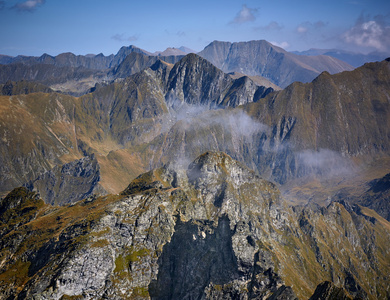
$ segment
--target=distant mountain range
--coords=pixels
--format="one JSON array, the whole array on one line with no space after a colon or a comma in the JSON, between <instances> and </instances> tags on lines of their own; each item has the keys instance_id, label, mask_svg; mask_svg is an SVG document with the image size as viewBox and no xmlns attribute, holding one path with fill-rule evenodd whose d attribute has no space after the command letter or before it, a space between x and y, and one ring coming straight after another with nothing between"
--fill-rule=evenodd
<instances>
[{"instance_id":1,"label":"distant mountain range","mask_svg":"<svg viewBox=\"0 0 390 300\"><path fill-rule=\"evenodd\" d=\"M243 43L213 42L201 52L183 55L176 49L152 54L133 46L121 48L115 56L96 55L78 56L68 53L56 56L18 57L0 66L0 245L0 298L13 299L45 298L50 299L124 299L289 299L385 299L389 297L390 183L390 58L355 68L333 57L323 55L311 56L292 54L265 41L253 41Z\"/></svg>"},{"instance_id":2,"label":"distant mountain range","mask_svg":"<svg viewBox=\"0 0 390 300\"><path fill-rule=\"evenodd\" d=\"M371 62L381 61L389 57L390 57L390 53L376 52L372 52L368 54L364 54L348 51L336 49L310 49L306 51L294 51L290 53L301 55L312 56L324 55L334 57L338 59L346 62L354 67L358 67L363 65L364 63Z\"/></svg>"},{"instance_id":3,"label":"distant mountain range","mask_svg":"<svg viewBox=\"0 0 390 300\"><path fill-rule=\"evenodd\" d=\"M86 92L98 82L108 81L130 75L152 65L157 58L174 64L187 54L196 52L186 47L174 48L168 48L164 51L152 53L134 46L120 48L117 54L106 56L102 54L94 55L75 55L71 53L63 53L56 56L45 54L39 57L20 56L14 57L0 55L0 83L4 83L8 81L33 80L50 86L54 89L68 92L75 95L80 95ZM374 60L384 60L385 54L379 53L373 53L369 55L363 55L337 50L311 50L304 52L290 53L263 40L235 43L214 41L198 54L206 59L225 72L234 72L261 78L283 88L295 81L310 82L324 70L332 74L347 70L352 70L354 66L358 66L366 62ZM77 78L78 84L76 89L75 83L63 84L70 78ZM129 54L133 54L132 58L126 59ZM52 68L51 72L46 72L48 68ZM22 68L24 72L17 71ZM125 65L120 65L126 60ZM134 54L140 54L136 58ZM23 63L23 67L17 65Z\"/></svg>"},{"instance_id":4,"label":"distant mountain range","mask_svg":"<svg viewBox=\"0 0 390 300\"><path fill-rule=\"evenodd\" d=\"M207 59L219 68L226 72L230 72L234 71L250 75L258 75L264 77L279 86L283 88L295 81L307 82L311 81L322 72L326 71L332 74L353 69L349 64L329 56L301 56L290 53L281 48L275 46L264 40L255 41L235 43L214 41L198 54Z\"/></svg>"}]
</instances>

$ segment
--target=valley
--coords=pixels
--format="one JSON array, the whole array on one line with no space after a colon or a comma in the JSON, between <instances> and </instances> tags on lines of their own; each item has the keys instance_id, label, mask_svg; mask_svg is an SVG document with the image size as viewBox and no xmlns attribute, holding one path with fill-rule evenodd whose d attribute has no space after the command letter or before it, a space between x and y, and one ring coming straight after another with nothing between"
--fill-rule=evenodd
<instances>
[{"instance_id":1,"label":"valley","mask_svg":"<svg viewBox=\"0 0 390 300\"><path fill-rule=\"evenodd\" d=\"M387 247L390 241L389 175L390 171L390 59L370 62L356 68L336 58L324 55L308 56L290 53L265 41L235 43L214 41L198 54L175 49L153 54L134 46L122 47L116 55L77 56L68 52L55 56L0 58L0 230L0 295L6 299L96 299L318 299L336 293L340 299L385 299L389 297L390 256Z\"/></svg>"}]
</instances>

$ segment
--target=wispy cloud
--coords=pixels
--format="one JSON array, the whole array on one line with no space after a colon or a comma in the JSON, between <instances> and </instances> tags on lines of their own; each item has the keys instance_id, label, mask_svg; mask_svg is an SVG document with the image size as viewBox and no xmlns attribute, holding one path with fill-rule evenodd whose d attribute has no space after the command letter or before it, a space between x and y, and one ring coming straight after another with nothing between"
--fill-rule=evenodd
<instances>
[{"instance_id":1,"label":"wispy cloud","mask_svg":"<svg viewBox=\"0 0 390 300\"><path fill-rule=\"evenodd\" d=\"M135 41L139 39L138 36L134 35L130 36L125 36L125 34L116 34L112 36L111 39L121 42L130 42Z\"/></svg>"},{"instance_id":2,"label":"wispy cloud","mask_svg":"<svg viewBox=\"0 0 390 300\"><path fill-rule=\"evenodd\" d=\"M45 0L28 0L15 4L12 8L17 10L20 11L27 11L31 12L35 11L38 7L43 5L45 2ZM2 2L4 2L3 0Z\"/></svg>"},{"instance_id":3,"label":"wispy cloud","mask_svg":"<svg viewBox=\"0 0 390 300\"><path fill-rule=\"evenodd\" d=\"M257 13L257 9L253 8L249 8L244 4L241 9L237 14L235 18L230 23L238 24L242 24L248 22L252 22L256 20L256 18L255 14Z\"/></svg>"},{"instance_id":4,"label":"wispy cloud","mask_svg":"<svg viewBox=\"0 0 390 300\"><path fill-rule=\"evenodd\" d=\"M365 47L372 48L379 51L390 51L390 24L388 20L389 16L378 15L371 19L367 16L361 15L356 22L354 26L347 31L342 35L342 39L347 43Z\"/></svg>"}]
</instances>

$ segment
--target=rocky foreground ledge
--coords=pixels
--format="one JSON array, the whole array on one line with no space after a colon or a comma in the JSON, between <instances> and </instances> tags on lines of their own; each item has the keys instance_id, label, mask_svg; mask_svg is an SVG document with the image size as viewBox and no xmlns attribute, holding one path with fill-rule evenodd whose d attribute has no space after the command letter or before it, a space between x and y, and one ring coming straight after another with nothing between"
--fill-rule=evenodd
<instances>
[{"instance_id":1,"label":"rocky foreground ledge","mask_svg":"<svg viewBox=\"0 0 390 300\"><path fill-rule=\"evenodd\" d=\"M119 195L93 197L61 207L46 205L38 195L23 188L16 189L0 202L0 298L5 299L307 299L382 299L389 298L390 266L390 223L371 210L360 206L351 206L346 203L334 202L327 207L288 207L274 184L263 179L224 153L218 152L207 152L196 159L186 170L178 169L172 164L140 175Z\"/></svg>"}]
</instances>

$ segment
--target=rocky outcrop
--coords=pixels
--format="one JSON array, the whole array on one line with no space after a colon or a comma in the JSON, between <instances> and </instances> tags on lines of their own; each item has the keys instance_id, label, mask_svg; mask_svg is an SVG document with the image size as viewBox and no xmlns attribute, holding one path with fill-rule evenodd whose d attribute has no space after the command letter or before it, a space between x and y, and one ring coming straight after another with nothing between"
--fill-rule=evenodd
<instances>
[{"instance_id":1,"label":"rocky outcrop","mask_svg":"<svg viewBox=\"0 0 390 300\"><path fill-rule=\"evenodd\" d=\"M122 299L265 299L292 299L310 297L319 283L328 280L340 285L359 296L385 298L388 293L388 265L379 262L389 260L387 246L390 239L387 222L367 220L364 208L357 214L339 202L318 210L303 208L293 210L285 205L275 185L260 178L253 172L222 152L208 152L199 157L185 169L176 169L173 164L139 175L121 195L92 198L63 207L40 206L28 221L1 238L0 291L2 297L46 299L62 299L68 297ZM15 206L7 206L6 211L14 210L18 217L25 215ZM0 222L0 230L8 225Z\"/></svg>"},{"instance_id":2,"label":"rocky outcrop","mask_svg":"<svg viewBox=\"0 0 390 300\"><path fill-rule=\"evenodd\" d=\"M369 183L371 187L360 197L354 201L362 205L370 208L376 211L380 215L389 221L390 221L390 173L383 177L372 181Z\"/></svg>"},{"instance_id":3,"label":"rocky outcrop","mask_svg":"<svg viewBox=\"0 0 390 300\"><path fill-rule=\"evenodd\" d=\"M315 300L319 299L324 300L350 300L352 299L344 289L336 287L332 282L326 281L318 285L314 293L310 298L309 300Z\"/></svg>"},{"instance_id":4,"label":"rocky outcrop","mask_svg":"<svg viewBox=\"0 0 390 300\"><path fill-rule=\"evenodd\" d=\"M55 167L49 171L42 174L35 179L25 184L25 185L29 190L37 192L46 203L53 205L64 205L79 201L95 195L102 195L106 193L104 189L99 185L100 175L99 165L94 155L91 155L64 165Z\"/></svg>"},{"instance_id":5,"label":"rocky outcrop","mask_svg":"<svg viewBox=\"0 0 390 300\"><path fill-rule=\"evenodd\" d=\"M222 71L206 60L195 54L188 54L173 67L169 75L167 86L167 91L166 98L168 103L183 102L187 104L208 107L225 107L227 106L234 107L254 101L255 92L259 98L263 97L274 89L260 89L249 77L244 77L234 80L227 74Z\"/></svg>"}]
</instances>

